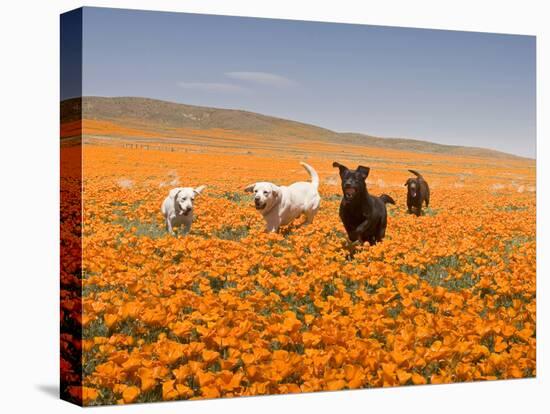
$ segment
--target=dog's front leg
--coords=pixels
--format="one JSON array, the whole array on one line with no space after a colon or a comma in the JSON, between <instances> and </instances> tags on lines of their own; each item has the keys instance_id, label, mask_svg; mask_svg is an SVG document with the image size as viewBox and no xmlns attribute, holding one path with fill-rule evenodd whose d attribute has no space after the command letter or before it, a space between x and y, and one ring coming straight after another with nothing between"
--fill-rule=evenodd
<instances>
[{"instance_id":1,"label":"dog's front leg","mask_svg":"<svg viewBox=\"0 0 550 414\"><path fill-rule=\"evenodd\" d=\"M356 227L355 232L357 236L358 239L362 242L364 242L363 238L362 240L362 235L368 228L369 224L369 220L367 219L360 224Z\"/></svg>"},{"instance_id":2,"label":"dog's front leg","mask_svg":"<svg viewBox=\"0 0 550 414\"><path fill-rule=\"evenodd\" d=\"M191 223L185 223L184 227L183 234L186 235L190 232L191 227Z\"/></svg>"},{"instance_id":3,"label":"dog's front leg","mask_svg":"<svg viewBox=\"0 0 550 414\"><path fill-rule=\"evenodd\" d=\"M267 224L266 227L265 232L268 233L274 233L278 232L279 228L279 227L275 225Z\"/></svg>"},{"instance_id":4,"label":"dog's front leg","mask_svg":"<svg viewBox=\"0 0 550 414\"><path fill-rule=\"evenodd\" d=\"M269 216L265 216L266 222L266 227L265 232L270 233L274 233L278 232L281 222L279 217L277 216L271 215Z\"/></svg>"},{"instance_id":5,"label":"dog's front leg","mask_svg":"<svg viewBox=\"0 0 550 414\"><path fill-rule=\"evenodd\" d=\"M347 231L348 237L349 239L352 243L358 240L358 237L355 231L354 230L352 231Z\"/></svg>"},{"instance_id":6,"label":"dog's front leg","mask_svg":"<svg viewBox=\"0 0 550 414\"><path fill-rule=\"evenodd\" d=\"M166 227L169 234L173 235L175 234L173 230L172 222L169 216L168 218L167 216L166 221Z\"/></svg>"},{"instance_id":7,"label":"dog's front leg","mask_svg":"<svg viewBox=\"0 0 550 414\"><path fill-rule=\"evenodd\" d=\"M368 239L364 239L363 236L369 229L370 225L370 223L369 219L367 219L364 221L355 228L355 237L357 241L358 239L360 243L366 243L364 242L369 240Z\"/></svg>"},{"instance_id":8,"label":"dog's front leg","mask_svg":"<svg viewBox=\"0 0 550 414\"><path fill-rule=\"evenodd\" d=\"M344 227L350 241L353 242L357 241L357 236L355 232L355 227L349 223L348 222L344 222Z\"/></svg>"}]
</instances>

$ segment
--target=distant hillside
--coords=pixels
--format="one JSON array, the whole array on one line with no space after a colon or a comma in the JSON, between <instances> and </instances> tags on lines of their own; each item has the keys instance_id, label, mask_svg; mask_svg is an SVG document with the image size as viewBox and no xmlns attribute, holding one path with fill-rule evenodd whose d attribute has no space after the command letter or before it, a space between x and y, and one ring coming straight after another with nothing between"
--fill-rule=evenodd
<instances>
[{"instance_id":1,"label":"distant hillside","mask_svg":"<svg viewBox=\"0 0 550 414\"><path fill-rule=\"evenodd\" d=\"M336 144L342 143L408 151L489 158L520 159L521 157L489 149L438 144L426 141L401 138L384 138L355 133L338 133L321 127L246 111L195 106L146 98L128 97L85 97L81 99L72 99L61 102L61 118L63 123L77 120L81 104L83 117L87 119L112 122L127 127L161 131L179 128L190 128L199 130L220 129L261 136L272 139L280 138L309 141L322 141Z\"/></svg>"}]
</instances>

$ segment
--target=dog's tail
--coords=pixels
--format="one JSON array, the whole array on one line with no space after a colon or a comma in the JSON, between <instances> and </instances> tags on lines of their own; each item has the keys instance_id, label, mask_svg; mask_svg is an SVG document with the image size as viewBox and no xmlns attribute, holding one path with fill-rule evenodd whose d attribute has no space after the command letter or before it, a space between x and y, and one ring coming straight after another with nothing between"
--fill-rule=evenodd
<instances>
[{"instance_id":1,"label":"dog's tail","mask_svg":"<svg viewBox=\"0 0 550 414\"><path fill-rule=\"evenodd\" d=\"M394 204L395 206L395 200L394 202L393 198L386 194L382 194L379 198L386 204Z\"/></svg>"},{"instance_id":2,"label":"dog's tail","mask_svg":"<svg viewBox=\"0 0 550 414\"><path fill-rule=\"evenodd\" d=\"M421 174L414 170L410 170L410 168L408 171L415 175L415 176L419 178L423 178L422 174Z\"/></svg>"},{"instance_id":3,"label":"dog's tail","mask_svg":"<svg viewBox=\"0 0 550 414\"><path fill-rule=\"evenodd\" d=\"M300 162L300 163L306 170L310 176L311 178L311 182L316 189L318 189L319 185L319 177L317 173L313 167L304 162Z\"/></svg>"}]
</instances>

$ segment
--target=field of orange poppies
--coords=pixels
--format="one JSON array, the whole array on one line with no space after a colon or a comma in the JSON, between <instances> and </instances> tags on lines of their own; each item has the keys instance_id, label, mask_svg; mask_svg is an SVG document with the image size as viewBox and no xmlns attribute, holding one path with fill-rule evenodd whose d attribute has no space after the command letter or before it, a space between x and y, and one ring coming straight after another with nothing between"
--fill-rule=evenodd
<instances>
[{"instance_id":1,"label":"field of orange poppies","mask_svg":"<svg viewBox=\"0 0 550 414\"><path fill-rule=\"evenodd\" d=\"M136 146L86 144L83 151L82 298L82 343L76 346L70 334L62 338L62 347L82 347L82 387L69 390L89 405L226 397L532 377L536 375L536 309L535 170L533 161L465 158L310 142L284 152L266 148L247 151L242 144L209 150L191 145L173 146L170 151ZM337 171L330 166L335 159L351 167L361 164L372 167L367 186L372 194L390 193L397 205L390 206L386 239L375 247L350 245L338 215L340 189ZM264 224L243 187L259 179L284 184L309 178L298 162L304 160L313 166L320 175L321 208L312 225L302 227L300 219L277 234L264 234ZM171 187L208 185L195 202L195 221L189 235L172 237L166 233L159 206ZM422 217L407 214L405 181L410 167L423 173L432 188L431 206ZM74 303L66 299L61 309L67 319L76 311Z\"/></svg>"}]
</instances>

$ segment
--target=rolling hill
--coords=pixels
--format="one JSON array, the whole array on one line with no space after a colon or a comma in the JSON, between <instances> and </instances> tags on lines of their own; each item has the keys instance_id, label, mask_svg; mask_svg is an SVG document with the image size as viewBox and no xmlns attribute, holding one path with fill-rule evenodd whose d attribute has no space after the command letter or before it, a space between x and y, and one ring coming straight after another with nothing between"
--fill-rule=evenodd
<instances>
[{"instance_id":1,"label":"rolling hill","mask_svg":"<svg viewBox=\"0 0 550 414\"><path fill-rule=\"evenodd\" d=\"M154 135L174 139L174 131L189 130L197 131L222 130L240 134L254 135L267 140L280 140L296 142L320 141L335 144L349 144L380 148L429 153L499 159L523 159L515 155L484 148L444 145L420 140L401 138L386 138L354 133L340 133L316 126L241 110L204 107L182 104L147 98L131 97L95 97L91 96L66 100L61 102L61 124L69 124L79 120L82 108L82 119L103 122L119 126L125 130L146 131L140 134L146 138ZM139 135L128 133L129 137Z\"/></svg>"}]
</instances>

